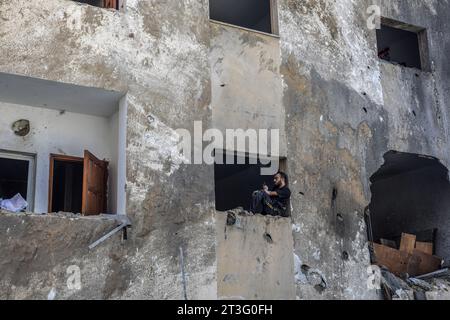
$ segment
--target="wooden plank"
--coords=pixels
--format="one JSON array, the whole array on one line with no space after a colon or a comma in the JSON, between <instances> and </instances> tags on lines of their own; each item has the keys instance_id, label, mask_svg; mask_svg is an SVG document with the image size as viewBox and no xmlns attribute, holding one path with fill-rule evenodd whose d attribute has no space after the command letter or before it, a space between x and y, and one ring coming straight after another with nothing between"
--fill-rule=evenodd
<instances>
[{"instance_id":1,"label":"wooden plank","mask_svg":"<svg viewBox=\"0 0 450 320\"><path fill-rule=\"evenodd\" d=\"M433 243L425 242L416 242L416 250L417 250L424 253L429 255L433 255L434 251L434 248Z\"/></svg>"},{"instance_id":2,"label":"wooden plank","mask_svg":"<svg viewBox=\"0 0 450 320\"><path fill-rule=\"evenodd\" d=\"M401 276L408 273L408 266L410 259L412 255L405 252L375 243L373 243L374 252L377 266L378 265L381 267L385 267L389 269L389 271L399 276Z\"/></svg>"},{"instance_id":3,"label":"wooden plank","mask_svg":"<svg viewBox=\"0 0 450 320\"><path fill-rule=\"evenodd\" d=\"M412 255L415 248L416 240L416 236L414 235L403 233L402 236L400 246L400 251L405 252Z\"/></svg>"},{"instance_id":4,"label":"wooden plank","mask_svg":"<svg viewBox=\"0 0 450 320\"><path fill-rule=\"evenodd\" d=\"M412 273L409 275L414 276L418 276L431 273L440 270L442 266L443 259L439 257L431 255L429 255L417 250L413 250L413 257L415 257L420 260L418 266L417 272Z\"/></svg>"}]
</instances>

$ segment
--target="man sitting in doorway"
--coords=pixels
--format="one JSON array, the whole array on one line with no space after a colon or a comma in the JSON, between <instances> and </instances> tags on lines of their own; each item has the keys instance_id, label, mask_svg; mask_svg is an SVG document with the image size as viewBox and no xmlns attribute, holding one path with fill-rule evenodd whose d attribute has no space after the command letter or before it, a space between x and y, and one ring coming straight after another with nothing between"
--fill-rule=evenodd
<instances>
[{"instance_id":1,"label":"man sitting in doorway","mask_svg":"<svg viewBox=\"0 0 450 320\"><path fill-rule=\"evenodd\" d=\"M259 214L276 216L289 217L288 206L291 194L291 192L288 186L288 179L287 175L283 172L278 172L274 177L274 188L270 191L267 185L263 185L263 190L257 191L254 192L252 201L251 212L255 214Z\"/></svg>"}]
</instances>

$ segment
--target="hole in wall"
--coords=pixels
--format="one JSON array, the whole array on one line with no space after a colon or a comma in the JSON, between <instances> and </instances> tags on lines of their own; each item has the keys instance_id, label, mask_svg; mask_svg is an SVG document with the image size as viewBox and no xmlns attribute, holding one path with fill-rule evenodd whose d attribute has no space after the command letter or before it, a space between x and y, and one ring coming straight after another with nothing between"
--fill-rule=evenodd
<instances>
[{"instance_id":1,"label":"hole in wall","mask_svg":"<svg viewBox=\"0 0 450 320\"><path fill-rule=\"evenodd\" d=\"M273 244L274 242L271 235L269 233L265 233L263 237L264 237L264 238L269 244Z\"/></svg>"},{"instance_id":2,"label":"hole in wall","mask_svg":"<svg viewBox=\"0 0 450 320\"><path fill-rule=\"evenodd\" d=\"M12 129L15 135L22 137L27 136L30 132L30 124L29 120L21 119L22 120L15 121L12 125Z\"/></svg>"},{"instance_id":3,"label":"hole in wall","mask_svg":"<svg viewBox=\"0 0 450 320\"><path fill-rule=\"evenodd\" d=\"M342 254L342 258L344 261L348 261L349 259L349 253L346 251L345 250Z\"/></svg>"},{"instance_id":4,"label":"hole in wall","mask_svg":"<svg viewBox=\"0 0 450 320\"><path fill-rule=\"evenodd\" d=\"M337 198L338 194L338 190L335 188L333 188L332 195L332 201L335 201Z\"/></svg>"},{"instance_id":5,"label":"hole in wall","mask_svg":"<svg viewBox=\"0 0 450 320\"><path fill-rule=\"evenodd\" d=\"M389 241L395 243L398 249L402 233L416 234L418 242L427 242L432 243L434 253L446 261L450 261L450 186L448 170L437 158L423 155L390 151L384 155L384 163L374 175L370 178L372 198L369 207L368 236L371 241L378 243Z\"/></svg>"}]
</instances>

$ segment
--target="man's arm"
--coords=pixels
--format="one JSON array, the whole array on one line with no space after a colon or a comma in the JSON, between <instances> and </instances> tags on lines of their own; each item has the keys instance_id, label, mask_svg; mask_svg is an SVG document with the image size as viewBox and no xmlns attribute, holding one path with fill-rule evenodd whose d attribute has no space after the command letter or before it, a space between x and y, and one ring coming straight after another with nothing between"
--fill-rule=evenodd
<instances>
[{"instance_id":1,"label":"man's arm","mask_svg":"<svg viewBox=\"0 0 450 320\"><path fill-rule=\"evenodd\" d=\"M264 189L265 193L271 197L277 197L278 195L278 193L274 191L269 191L269 188L266 186L264 186Z\"/></svg>"}]
</instances>

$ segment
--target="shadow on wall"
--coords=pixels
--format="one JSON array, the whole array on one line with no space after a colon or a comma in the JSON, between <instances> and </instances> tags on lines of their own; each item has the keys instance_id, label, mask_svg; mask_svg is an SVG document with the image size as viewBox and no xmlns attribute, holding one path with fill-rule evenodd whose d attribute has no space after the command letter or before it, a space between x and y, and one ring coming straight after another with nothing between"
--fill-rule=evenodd
<instances>
[{"instance_id":1,"label":"shadow on wall","mask_svg":"<svg viewBox=\"0 0 450 320\"><path fill-rule=\"evenodd\" d=\"M379 242L385 240L395 241L398 247L402 233L407 233L417 235L417 241L433 242L434 254L445 259L447 265L450 260L450 185L448 173L448 169L436 158L420 155L390 151L384 155L385 163L371 178L372 199L369 207L371 228L369 238L373 237L372 241Z\"/></svg>"}]
</instances>

